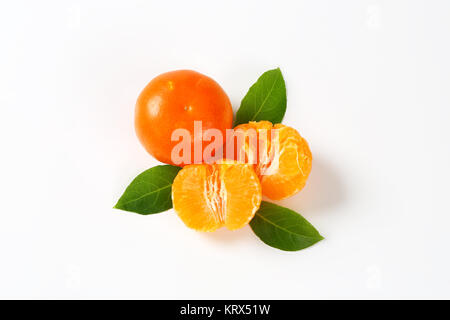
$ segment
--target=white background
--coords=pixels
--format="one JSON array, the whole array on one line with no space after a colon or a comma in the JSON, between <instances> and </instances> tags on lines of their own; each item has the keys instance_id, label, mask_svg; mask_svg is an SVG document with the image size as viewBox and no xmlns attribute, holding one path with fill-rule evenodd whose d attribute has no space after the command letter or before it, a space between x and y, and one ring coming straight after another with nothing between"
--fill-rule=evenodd
<instances>
[{"instance_id":1,"label":"white background","mask_svg":"<svg viewBox=\"0 0 450 320\"><path fill-rule=\"evenodd\" d=\"M373 0L331 1L29 1L2 1L0 8L0 137L1 141L0 192L0 298L364 298L450 298L450 203L449 195L450 169L449 126L450 88L449 1L380 1ZM212 76L227 91L235 110L252 83L266 70L280 66L288 89L288 107L284 123L294 127L309 141L314 157L313 170L305 190L280 204L302 213L327 239L304 251L287 253L265 246L247 227L234 232L223 230L205 235L186 228L173 211L147 217L111 209L130 181L142 171L158 163L139 145L133 127L134 105L139 92L156 75L173 69L190 68Z\"/></svg>"}]
</instances>

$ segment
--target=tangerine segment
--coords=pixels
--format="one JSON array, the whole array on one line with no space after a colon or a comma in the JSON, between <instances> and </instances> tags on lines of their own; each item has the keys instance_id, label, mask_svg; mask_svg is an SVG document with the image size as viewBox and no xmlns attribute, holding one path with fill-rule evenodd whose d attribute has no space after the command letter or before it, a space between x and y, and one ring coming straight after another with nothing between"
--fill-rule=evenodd
<instances>
[{"instance_id":1,"label":"tangerine segment","mask_svg":"<svg viewBox=\"0 0 450 320\"><path fill-rule=\"evenodd\" d=\"M225 225L230 230L241 228L250 222L259 207L262 196L261 186L258 178L251 165L233 162L228 162L210 164L195 164L185 166L178 174L174 180L172 187L172 197L174 209L185 224L189 227L201 231L213 231Z\"/></svg>"},{"instance_id":2,"label":"tangerine segment","mask_svg":"<svg viewBox=\"0 0 450 320\"><path fill-rule=\"evenodd\" d=\"M214 231L218 226L218 219L212 214L210 209L206 200L208 191L205 187L209 185L208 181L211 177L207 166L201 165L187 165L176 176L172 185L172 198L174 210L178 213L179 216L188 227L204 231Z\"/></svg>"},{"instance_id":3,"label":"tangerine segment","mask_svg":"<svg viewBox=\"0 0 450 320\"><path fill-rule=\"evenodd\" d=\"M275 200L283 199L293 195L301 190L305 185L312 166L312 155L307 142L296 130L290 127L280 124L273 125L267 121L261 121L259 122L251 122L237 126L235 130L242 130L246 132L250 129L256 130L258 135L258 141L262 141L258 147L258 157L255 166L255 170L260 179L263 194L269 198ZM246 151L253 150L251 146L247 145L243 147ZM271 129L275 129L275 131L266 131ZM261 146L268 146L262 149Z\"/></svg>"}]
</instances>

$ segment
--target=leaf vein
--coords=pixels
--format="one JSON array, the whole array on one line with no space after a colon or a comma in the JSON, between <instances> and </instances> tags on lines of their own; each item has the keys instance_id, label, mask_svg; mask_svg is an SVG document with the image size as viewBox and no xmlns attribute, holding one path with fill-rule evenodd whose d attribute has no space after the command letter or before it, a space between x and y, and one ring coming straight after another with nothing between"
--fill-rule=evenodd
<instances>
[{"instance_id":1,"label":"leaf vein","mask_svg":"<svg viewBox=\"0 0 450 320\"><path fill-rule=\"evenodd\" d=\"M250 121L252 121L256 119L256 117L261 111L264 105L270 96L278 80L278 76L273 83L271 88L267 94L265 98L257 111L253 116Z\"/></svg>"},{"instance_id":2,"label":"leaf vein","mask_svg":"<svg viewBox=\"0 0 450 320\"><path fill-rule=\"evenodd\" d=\"M256 216L257 214L261 219L277 228L287 232L288 233L296 236L300 236L302 237L315 239L316 237L299 234L282 227L274 223L263 216L260 213L256 212Z\"/></svg>"},{"instance_id":3,"label":"leaf vein","mask_svg":"<svg viewBox=\"0 0 450 320\"><path fill-rule=\"evenodd\" d=\"M171 184L166 186L165 186L144 194L140 196L139 197L126 202L121 205L127 205L133 202L135 202L154 193L156 192L160 192L160 191L171 187L172 186ZM159 193L158 194L159 196Z\"/></svg>"}]
</instances>

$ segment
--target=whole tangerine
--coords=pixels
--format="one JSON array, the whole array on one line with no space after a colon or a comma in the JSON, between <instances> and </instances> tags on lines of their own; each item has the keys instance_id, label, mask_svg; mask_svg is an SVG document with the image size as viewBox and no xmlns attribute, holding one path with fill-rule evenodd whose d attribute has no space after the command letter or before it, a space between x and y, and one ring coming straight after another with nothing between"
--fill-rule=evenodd
<instances>
[{"instance_id":1,"label":"whole tangerine","mask_svg":"<svg viewBox=\"0 0 450 320\"><path fill-rule=\"evenodd\" d=\"M192 70L178 70L161 74L150 81L140 94L136 103L135 116L135 127L137 135L144 148L159 161L169 164L182 166L194 162L194 143L203 137L194 136L194 121L201 121L201 127L203 132L208 129L219 129L224 137L226 130L232 128L233 113L230 101L226 93L217 82L207 76ZM180 141L172 141L172 133L177 129L185 129L189 132L191 139L191 149L190 162L175 163L172 158L172 150ZM202 143L202 155L206 143Z\"/></svg>"}]
</instances>

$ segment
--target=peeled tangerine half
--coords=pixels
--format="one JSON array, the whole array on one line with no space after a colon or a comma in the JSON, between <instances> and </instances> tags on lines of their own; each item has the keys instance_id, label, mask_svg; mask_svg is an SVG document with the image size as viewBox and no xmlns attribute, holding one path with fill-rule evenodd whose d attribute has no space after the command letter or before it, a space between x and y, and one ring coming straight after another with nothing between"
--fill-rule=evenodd
<instances>
[{"instance_id":1,"label":"peeled tangerine half","mask_svg":"<svg viewBox=\"0 0 450 320\"><path fill-rule=\"evenodd\" d=\"M261 187L258 177L251 165L239 163L232 161L225 161L221 163L209 164L194 164L185 166L177 175L172 186L172 197L174 209L182 220L188 227L201 231L213 231L223 226L231 230L240 228L249 223L260 206L262 195Z\"/></svg>"},{"instance_id":2,"label":"peeled tangerine half","mask_svg":"<svg viewBox=\"0 0 450 320\"><path fill-rule=\"evenodd\" d=\"M283 199L293 195L301 190L305 185L311 170L312 164L312 155L307 142L295 129L281 124L272 125L270 121L261 121L257 122L251 122L237 126L234 131L241 130L245 133L256 132L258 141L257 153L250 153L255 147L249 144L250 139L246 139L244 145L240 147L246 155L246 160L249 160L249 154L257 154L255 165L255 170L261 182L262 190L263 194L269 198L275 200Z\"/></svg>"}]
</instances>

